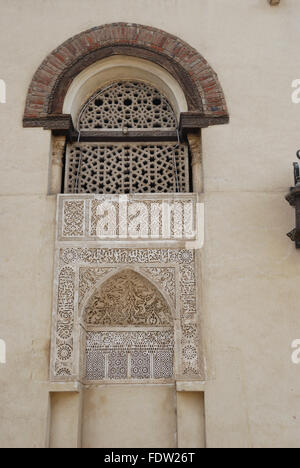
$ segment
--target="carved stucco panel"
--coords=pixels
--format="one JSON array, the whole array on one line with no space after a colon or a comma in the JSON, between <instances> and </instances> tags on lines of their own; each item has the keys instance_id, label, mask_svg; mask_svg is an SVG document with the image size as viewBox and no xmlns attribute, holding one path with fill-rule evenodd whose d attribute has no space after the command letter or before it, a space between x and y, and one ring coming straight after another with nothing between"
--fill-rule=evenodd
<instances>
[{"instance_id":1,"label":"carved stucco panel","mask_svg":"<svg viewBox=\"0 0 300 468\"><path fill-rule=\"evenodd\" d=\"M66 242L78 240L95 242L104 241L110 243L120 241L130 243L129 247L136 246L137 242L150 241L164 241L168 239L171 243L180 240L191 241L197 239L196 231L197 227L197 203L198 199L196 194L182 193L171 194L151 194L109 195L66 194L58 196L58 240Z\"/></svg>"},{"instance_id":2,"label":"carved stucco panel","mask_svg":"<svg viewBox=\"0 0 300 468\"><path fill-rule=\"evenodd\" d=\"M63 231L62 233L64 237L70 237L68 238L77 237L83 237L85 233L85 202L82 200L64 200L63 207L64 222L63 227Z\"/></svg>"},{"instance_id":3,"label":"carved stucco panel","mask_svg":"<svg viewBox=\"0 0 300 468\"><path fill-rule=\"evenodd\" d=\"M172 316L168 306L164 299L157 289L151 283L138 273L129 269L120 272L109 279L97 290L89 300L85 307L85 314L84 321L86 325L107 326L172 326L173 322Z\"/></svg>"},{"instance_id":4,"label":"carved stucco panel","mask_svg":"<svg viewBox=\"0 0 300 468\"><path fill-rule=\"evenodd\" d=\"M74 317L75 295L75 272L73 268L69 267L64 267L58 271L57 288L57 309L54 322L55 332L54 340L55 344L52 356L54 366L53 371L55 376L65 377L66 376L71 377L74 372L73 368L74 364Z\"/></svg>"},{"instance_id":5,"label":"carved stucco panel","mask_svg":"<svg viewBox=\"0 0 300 468\"><path fill-rule=\"evenodd\" d=\"M59 249L58 267L56 272L58 287L55 314L57 320L55 326L55 350L52 356L52 379L57 380L74 380L79 378L79 370L83 365L79 346L80 338L80 325L77 316L78 303L82 306L98 285L110 277L123 270L132 268L151 280L164 295L175 312L175 361L176 378L201 378L201 368L199 320L196 302L196 281L194 252L190 250L166 249L106 249L70 247ZM65 316L65 322L59 318Z\"/></svg>"}]
</instances>

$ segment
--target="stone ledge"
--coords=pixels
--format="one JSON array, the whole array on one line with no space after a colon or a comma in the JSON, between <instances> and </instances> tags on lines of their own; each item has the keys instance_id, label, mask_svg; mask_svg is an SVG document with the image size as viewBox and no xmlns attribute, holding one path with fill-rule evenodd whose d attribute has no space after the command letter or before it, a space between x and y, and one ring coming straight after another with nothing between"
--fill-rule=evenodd
<instances>
[{"instance_id":1,"label":"stone ledge","mask_svg":"<svg viewBox=\"0 0 300 468\"><path fill-rule=\"evenodd\" d=\"M176 384L176 388L177 392L204 392L206 389L206 382L202 381L177 381Z\"/></svg>"},{"instance_id":2,"label":"stone ledge","mask_svg":"<svg viewBox=\"0 0 300 468\"><path fill-rule=\"evenodd\" d=\"M56 382L48 384L49 392L50 393L70 392L80 393L82 391L82 387L81 383L77 382L66 382L58 383L60 382Z\"/></svg>"}]
</instances>

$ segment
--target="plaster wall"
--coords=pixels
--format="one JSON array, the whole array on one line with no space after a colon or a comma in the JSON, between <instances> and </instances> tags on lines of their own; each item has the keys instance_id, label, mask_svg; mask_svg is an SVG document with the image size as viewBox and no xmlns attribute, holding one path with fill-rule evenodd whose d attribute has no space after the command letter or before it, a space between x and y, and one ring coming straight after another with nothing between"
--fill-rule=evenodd
<instances>
[{"instance_id":1,"label":"plaster wall","mask_svg":"<svg viewBox=\"0 0 300 468\"><path fill-rule=\"evenodd\" d=\"M22 129L22 117L27 89L34 73L46 55L68 38L93 26L120 21L136 22L160 28L180 37L198 50L218 73L228 103L231 119L230 125L203 129L204 187L206 210L206 239L203 254L203 315L209 377L205 393L206 435L208 447L299 447L300 390L300 370L291 361L291 342L300 334L299 299L300 254L285 235L294 225L294 213L283 199L292 182L291 165L299 145L299 124L300 106L291 103L291 81L299 77L300 5L299 0L282 0L278 7L271 7L266 0L138 0L25 0L0 0L1 77L7 84L7 104L0 104L0 172L1 291L0 336L7 345L7 363L0 366L0 447L44 447L46 443L49 388L48 379L56 196L47 196L50 147L50 133L39 129Z\"/></svg>"},{"instance_id":2,"label":"plaster wall","mask_svg":"<svg viewBox=\"0 0 300 468\"><path fill-rule=\"evenodd\" d=\"M177 399L178 423L178 447L183 448L206 448L205 419L205 401L203 392L193 392L189 391L187 392L178 392Z\"/></svg>"},{"instance_id":3,"label":"plaster wall","mask_svg":"<svg viewBox=\"0 0 300 468\"><path fill-rule=\"evenodd\" d=\"M177 425L175 409L176 405L176 391L173 385L167 386L153 385L155 386L126 385L128 386L94 387L85 389L84 394L83 419L83 438L82 442L83 448L129 448L133 447L148 448L175 448L177 443Z\"/></svg>"}]
</instances>

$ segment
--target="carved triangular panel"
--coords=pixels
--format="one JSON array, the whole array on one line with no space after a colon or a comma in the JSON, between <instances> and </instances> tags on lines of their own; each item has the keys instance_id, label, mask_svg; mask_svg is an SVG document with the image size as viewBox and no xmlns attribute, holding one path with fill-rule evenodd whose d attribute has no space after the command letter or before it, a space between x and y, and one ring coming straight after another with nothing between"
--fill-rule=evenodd
<instances>
[{"instance_id":1,"label":"carved triangular panel","mask_svg":"<svg viewBox=\"0 0 300 468\"><path fill-rule=\"evenodd\" d=\"M129 326L172 326L173 322L171 312L164 298L154 286L145 278L135 271L129 270L125 270L106 281L90 299L85 309L85 321L86 325L110 326L118 326L122 327Z\"/></svg>"}]
</instances>

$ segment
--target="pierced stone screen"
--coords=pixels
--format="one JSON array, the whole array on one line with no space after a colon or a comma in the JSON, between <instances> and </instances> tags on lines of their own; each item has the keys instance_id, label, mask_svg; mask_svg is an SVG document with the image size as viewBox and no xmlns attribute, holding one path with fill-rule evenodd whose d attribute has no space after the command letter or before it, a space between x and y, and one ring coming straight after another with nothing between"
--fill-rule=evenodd
<instances>
[{"instance_id":1,"label":"pierced stone screen","mask_svg":"<svg viewBox=\"0 0 300 468\"><path fill-rule=\"evenodd\" d=\"M86 357L86 380L91 381L105 380L170 379L173 377L174 357L174 334L172 330L140 331L113 331L87 332Z\"/></svg>"},{"instance_id":2,"label":"pierced stone screen","mask_svg":"<svg viewBox=\"0 0 300 468\"><path fill-rule=\"evenodd\" d=\"M153 144L93 144L80 143L68 146L66 161L65 186L65 193L117 194L136 193L158 193L189 192L189 172L188 151L186 146L169 143Z\"/></svg>"},{"instance_id":3,"label":"pierced stone screen","mask_svg":"<svg viewBox=\"0 0 300 468\"><path fill-rule=\"evenodd\" d=\"M79 129L83 130L124 129L122 128L137 129L165 128L172 129L176 129L176 120L174 112L167 99L156 89L142 82L119 82L113 84L105 89L97 92L82 109L79 119Z\"/></svg>"}]
</instances>

